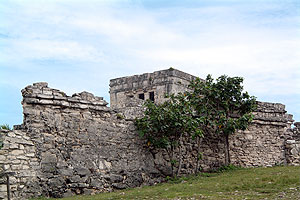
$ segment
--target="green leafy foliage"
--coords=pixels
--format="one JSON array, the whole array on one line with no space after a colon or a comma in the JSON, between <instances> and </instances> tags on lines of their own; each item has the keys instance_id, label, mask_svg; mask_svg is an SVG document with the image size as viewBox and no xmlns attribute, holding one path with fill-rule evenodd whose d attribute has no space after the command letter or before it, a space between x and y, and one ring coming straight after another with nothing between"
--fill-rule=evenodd
<instances>
[{"instance_id":1,"label":"green leafy foliage","mask_svg":"<svg viewBox=\"0 0 300 200\"><path fill-rule=\"evenodd\" d=\"M146 101L144 105L146 108L144 117L136 119L135 123L140 136L146 138L147 142L147 145L156 148L161 148L166 149L169 155L172 168L177 162L174 155L174 150L177 146L180 149L179 158L181 158L181 143L183 135L192 133L195 135L201 135L202 131L198 130L199 125L199 119L194 117L194 112L190 103L184 94L179 94L177 95L172 95L168 96L169 100L168 100L162 104L157 105L150 101ZM179 160L179 167L178 171L180 170L181 160Z\"/></svg>"},{"instance_id":2,"label":"green leafy foliage","mask_svg":"<svg viewBox=\"0 0 300 200\"><path fill-rule=\"evenodd\" d=\"M119 113L116 114L117 118L117 119L121 119L121 120L125 118L125 116L123 114Z\"/></svg>"},{"instance_id":3,"label":"green leafy foliage","mask_svg":"<svg viewBox=\"0 0 300 200\"><path fill-rule=\"evenodd\" d=\"M256 108L256 97L248 95L248 92L243 92L243 78L239 77L229 77L225 75L221 76L215 80L209 74L204 82L198 78L191 82L190 86L191 92L187 93L188 98L197 113L197 117L199 117L203 123L201 129L205 131L205 133L212 132L218 133L224 137L225 147L225 165L230 165L229 145L228 136L234 133L238 130L245 130L253 119L252 113Z\"/></svg>"},{"instance_id":4,"label":"green leafy foliage","mask_svg":"<svg viewBox=\"0 0 300 200\"><path fill-rule=\"evenodd\" d=\"M201 138L208 134L215 133L224 138L225 150L225 165L230 165L229 145L228 136L234 133L238 130L245 130L253 118L252 112L256 109L256 97L250 96L247 92L243 92L243 85L242 87L243 78L239 77L229 77L224 75L214 80L209 74L205 81L197 78L189 84L189 91L175 95L167 95L168 100L162 104L157 105L150 101L146 101L145 105L146 109L144 117L136 120L136 125L140 135L147 139L147 145L156 148L164 148L169 152L172 168L176 163L174 160L174 150L177 146L181 150L181 144L183 134L188 135L193 139L197 139L198 149L198 160L195 173L197 173L199 162L202 158L200 150ZM181 160L178 163L180 171Z\"/></svg>"},{"instance_id":5,"label":"green leafy foliage","mask_svg":"<svg viewBox=\"0 0 300 200\"><path fill-rule=\"evenodd\" d=\"M192 108L184 95L181 94L177 95L170 95L169 97L170 99L162 104L158 105L154 104L152 101L148 101L143 105L146 107L145 116L139 119L136 119L136 125L139 132L140 136L145 137L147 140L148 145L160 148L168 148L172 146L177 146L179 139L183 134L188 133L201 134L201 132L197 129L198 125L198 119L193 118L193 112Z\"/></svg>"},{"instance_id":6,"label":"green leafy foliage","mask_svg":"<svg viewBox=\"0 0 300 200\"><path fill-rule=\"evenodd\" d=\"M2 124L1 126L0 124L0 129L9 130L11 130L10 126L7 124Z\"/></svg>"},{"instance_id":7,"label":"green leafy foliage","mask_svg":"<svg viewBox=\"0 0 300 200\"><path fill-rule=\"evenodd\" d=\"M189 87L193 90L188 93L189 99L200 117L204 119L205 125L213 128L217 130L217 132L226 135L232 134L237 130L245 130L253 117L251 113L255 110L256 106L256 99L254 96L250 96L247 92L243 92L243 85L242 87L243 78L239 77L229 77L224 75L219 77L215 83L211 75L208 75L205 82L198 78L191 83Z\"/></svg>"}]
</instances>

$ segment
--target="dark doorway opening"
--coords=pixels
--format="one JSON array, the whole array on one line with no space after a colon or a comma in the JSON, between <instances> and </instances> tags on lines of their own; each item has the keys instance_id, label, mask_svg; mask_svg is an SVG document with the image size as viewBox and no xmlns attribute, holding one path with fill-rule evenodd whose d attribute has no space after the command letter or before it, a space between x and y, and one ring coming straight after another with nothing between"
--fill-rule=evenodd
<instances>
[{"instance_id":1,"label":"dark doorway opening","mask_svg":"<svg viewBox=\"0 0 300 200\"><path fill-rule=\"evenodd\" d=\"M149 99L154 102L154 92L149 92Z\"/></svg>"}]
</instances>

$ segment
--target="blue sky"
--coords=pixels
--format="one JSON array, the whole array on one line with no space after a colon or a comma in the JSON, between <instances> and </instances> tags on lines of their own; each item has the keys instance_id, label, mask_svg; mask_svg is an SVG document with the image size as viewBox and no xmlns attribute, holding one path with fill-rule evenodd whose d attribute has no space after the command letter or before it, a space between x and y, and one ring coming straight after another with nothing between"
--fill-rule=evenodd
<instances>
[{"instance_id":1,"label":"blue sky","mask_svg":"<svg viewBox=\"0 0 300 200\"><path fill-rule=\"evenodd\" d=\"M138 1L46 0L32 0L20 1L0 0L0 124L7 123L11 125L22 123L21 89L35 82L44 81L48 82L50 87L59 89L70 95L76 92L88 91L109 101L109 79L164 69L172 67L203 78L208 74L212 74L215 78L223 74L231 76L241 76L245 78L244 85L246 90L251 94L257 96L258 100L282 103L286 105L288 113L293 114L296 121L300 121L300 1L296 0L228 0L176 1L142 0Z\"/></svg>"}]
</instances>

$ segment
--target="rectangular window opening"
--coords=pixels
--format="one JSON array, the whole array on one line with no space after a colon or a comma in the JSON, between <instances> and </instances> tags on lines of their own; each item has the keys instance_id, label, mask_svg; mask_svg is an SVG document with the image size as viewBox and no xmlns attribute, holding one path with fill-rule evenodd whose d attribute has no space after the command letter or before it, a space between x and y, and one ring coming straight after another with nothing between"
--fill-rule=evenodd
<instances>
[{"instance_id":1,"label":"rectangular window opening","mask_svg":"<svg viewBox=\"0 0 300 200\"><path fill-rule=\"evenodd\" d=\"M149 99L154 102L154 92L149 92Z\"/></svg>"},{"instance_id":2,"label":"rectangular window opening","mask_svg":"<svg viewBox=\"0 0 300 200\"><path fill-rule=\"evenodd\" d=\"M144 100L145 98L144 93L142 93L138 95L138 98Z\"/></svg>"}]
</instances>

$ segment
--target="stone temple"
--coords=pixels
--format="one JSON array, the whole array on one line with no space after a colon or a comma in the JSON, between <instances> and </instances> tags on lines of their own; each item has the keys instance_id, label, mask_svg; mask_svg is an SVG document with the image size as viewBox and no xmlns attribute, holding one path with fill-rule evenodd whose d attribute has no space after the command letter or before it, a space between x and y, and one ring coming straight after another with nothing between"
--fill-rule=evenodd
<instances>
[{"instance_id":1,"label":"stone temple","mask_svg":"<svg viewBox=\"0 0 300 200\"><path fill-rule=\"evenodd\" d=\"M165 99L165 94L174 94L186 91L190 82L196 77L178 70L170 68L171 69L158 71L151 73L147 73L133 76L118 78L110 80L110 102L111 108L122 108L134 101L133 99L139 99L144 100L149 99L154 101L158 103L162 103Z\"/></svg>"},{"instance_id":2,"label":"stone temple","mask_svg":"<svg viewBox=\"0 0 300 200\"><path fill-rule=\"evenodd\" d=\"M165 177L170 175L170 166L168 154L163 150L150 149L140 137L135 129L134 118L143 114L142 104L146 98L158 103L163 102L166 93L176 93L185 91L190 81L196 77L172 68L167 70L163 70L145 74L113 79L110 82L110 108L102 97L97 97L88 92L77 93L69 96L57 89L50 88L46 82L35 83L26 87L22 90L23 124L14 126L13 130L0 130L0 136L3 146L0 150L0 171L5 172L15 172L10 178L12 199L26 199L37 196L56 197L63 197L80 194L92 194L120 189L154 184L163 181ZM257 102L258 107L254 114L254 120L247 130L238 132L229 137L231 164L247 167L285 165L300 165L300 123L293 123L292 115L287 114L284 105L279 103ZM183 145L183 163L180 175L192 174L197 166L205 171L213 169L224 165L224 141L218 137L211 135L204 138L201 143L202 160L197 161L197 146L193 140L186 138ZM7 198L5 185L0 186L0 198Z\"/></svg>"}]
</instances>

